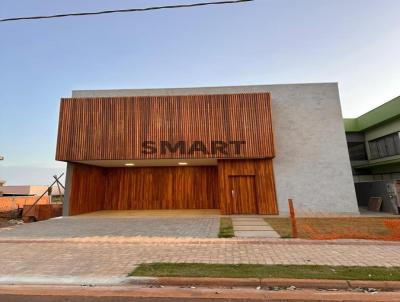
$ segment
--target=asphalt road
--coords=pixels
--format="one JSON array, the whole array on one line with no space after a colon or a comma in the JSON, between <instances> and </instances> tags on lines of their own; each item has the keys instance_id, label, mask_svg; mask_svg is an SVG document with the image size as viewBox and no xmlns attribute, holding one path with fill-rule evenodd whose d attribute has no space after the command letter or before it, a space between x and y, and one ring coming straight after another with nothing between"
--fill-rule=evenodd
<instances>
[{"instance_id":1,"label":"asphalt road","mask_svg":"<svg viewBox=\"0 0 400 302\"><path fill-rule=\"evenodd\" d=\"M277 302L288 301L292 302L307 301L334 301L357 302L361 301L388 302L396 302L400 301L400 292L383 292L369 293L359 292L337 291L299 290L287 290L277 291L259 290L252 288L235 288L231 289L215 288L190 288L172 287L154 288L135 286L86 287L74 286L52 286L0 285L0 302L78 302L133 302L176 301L180 302L187 301L196 302L219 301L230 301L235 302L250 301L254 302L263 301Z\"/></svg>"},{"instance_id":2,"label":"asphalt road","mask_svg":"<svg viewBox=\"0 0 400 302\"><path fill-rule=\"evenodd\" d=\"M72 297L59 297L55 298L50 296L47 297L37 296L36 297L32 296L27 297L25 296L4 296L0 295L0 301L15 302L79 302L141 302L153 302L157 301L174 302L172 301L183 302L190 301L190 302L225 301L230 301L241 302L250 301L247 299L221 299L215 300L216 299L193 298L149 298L127 297ZM250 300L253 302L265 301L267 300Z\"/></svg>"},{"instance_id":3,"label":"asphalt road","mask_svg":"<svg viewBox=\"0 0 400 302\"><path fill-rule=\"evenodd\" d=\"M194 302L200 302L215 301L215 299L193 298L149 298L127 297L71 297L57 297L57 298L50 296L42 297L44 296L18 296L0 295L0 301L15 302L79 302L141 302L153 302L157 301L174 302L172 301L183 302L187 301ZM249 301L248 299L233 299L235 300L227 299L219 299L216 301L229 301L242 302ZM254 300L250 301L256 302L262 301L265 302L266 300ZM267 300L268 302L273 300Z\"/></svg>"}]
</instances>

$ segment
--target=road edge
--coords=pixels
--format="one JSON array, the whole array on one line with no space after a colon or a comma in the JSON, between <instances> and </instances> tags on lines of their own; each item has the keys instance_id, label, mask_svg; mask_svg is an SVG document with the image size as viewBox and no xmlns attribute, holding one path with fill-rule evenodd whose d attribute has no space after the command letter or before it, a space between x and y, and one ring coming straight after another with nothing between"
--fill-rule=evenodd
<instances>
[{"instance_id":1,"label":"road edge","mask_svg":"<svg viewBox=\"0 0 400 302\"><path fill-rule=\"evenodd\" d=\"M297 288L314 289L345 289L347 290L359 288L372 288L384 291L395 291L400 290L400 281L385 281L351 280L339 280L317 279L297 279L275 278L220 278L198 277L130 277L123 283L133 285L173 286L200 286L223 287L274 287L287 288L293 286Z\"/></svg>"}]
</instances>

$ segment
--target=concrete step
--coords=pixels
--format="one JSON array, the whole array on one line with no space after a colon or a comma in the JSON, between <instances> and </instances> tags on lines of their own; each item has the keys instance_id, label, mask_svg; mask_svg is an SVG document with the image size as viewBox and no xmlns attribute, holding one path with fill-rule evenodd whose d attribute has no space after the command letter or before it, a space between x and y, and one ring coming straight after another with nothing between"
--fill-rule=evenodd
<instances>
[{"instance_id":1,"label":"concrete step","mask_svg":"<svg viewBox=\"0 0 400 302\"><path fill-rule=\"evenodd\" d=\"M256 220L265 221L265 220L259 217L253 218L245 217L243 218L239 217L235 217L233 218L232 219L232 220L239 221L247 221Z\"/></svg>"},{"instance_id":2,"label":"concrete step","mask_svg":"<svg viewBox=\"0 0 400 302\"><path fill-rule=\"evenodd\" d=\"M239 231L274 231L272 227L271 226L263 225L234 225L234 230Z\"/></svg>"},{"instance_id":3,"label":"concrete step","mask_svg":"<svg viewBox=\"0 0 400 302\"><path fill-rule=\"evenodd\" d=\"M262 238L280 238L279 234L275 231L273 229L264 219L257 217L252 218L250 217L232 217L232 220L235 237L250 238L255 238L253 237Z\"/></svg>"},{"instance_id":4,"label":"concrete step","mask_svg":"<svg viewBox=\"0 0 400 302\"><path fill-rule=\"evenodd\" d=\"M235 232L235 237L256 238L254 237L261 238L280 238L280 236L274 231L236 231L235 229L234 234Z\"/></svg>"},{"instance_id":5,"label":"concrete step","mask_svg":"<svg viewBox=\"0 0 400 302\"><path fill-rule=\"evenodd\" d=\"M232 221L234 225L239 225L237 226L241 225L243 226L250 225L266 225L266 223L262 221Z\"/></svg>"}]
</instances>

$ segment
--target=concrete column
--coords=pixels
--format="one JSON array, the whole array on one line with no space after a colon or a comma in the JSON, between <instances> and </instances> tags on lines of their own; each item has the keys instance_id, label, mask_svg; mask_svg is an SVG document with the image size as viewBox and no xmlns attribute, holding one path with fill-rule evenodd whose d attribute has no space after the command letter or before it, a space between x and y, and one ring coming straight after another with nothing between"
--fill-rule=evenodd
<instances>
[{"instance_id":1,"label":"concrete column","mask_svg":"<svg viewBox=\"0 0 400 302\"><path fill-rule=\"evenodd\" d=\"M72 179L74 164L68 162L67 165L66 175L65 184L64 198L63 205L63 216L67 216L71 215L69 213L70 197L72 186Z\"/></svg>"}]
</instances>

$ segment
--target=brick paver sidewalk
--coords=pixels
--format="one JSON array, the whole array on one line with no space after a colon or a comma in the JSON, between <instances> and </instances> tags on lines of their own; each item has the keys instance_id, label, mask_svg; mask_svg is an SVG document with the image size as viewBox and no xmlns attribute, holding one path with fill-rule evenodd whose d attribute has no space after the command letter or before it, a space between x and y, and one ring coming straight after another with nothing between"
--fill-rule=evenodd
<instances>
[{"instance_id":1,"label":"brick paver sidewalk","mask_svg":"<svg viewBox=\"0 0 400 302\"><path fill-rule=\"evenodd\" d=\"M273 264L310 264L359 266L400 266L400 243L382 243L371 242L360 244L356 241L347 243L325 242L315 243L278 239L274 241L242 241L238 239L225 240L221 239L207 239L177 240L147 238L128 240L108 238L104 240L63 240L52 242L0 241L1 256L0 261L0 282L6 283L15 282L26 282L45 279L52 280L57 284L61 280L69 279L76 283L92 282L92 278L102 278L106 280L121 280L137 265L141 263L160 262L238 263Z\"/></svg>"}]
</instances>

